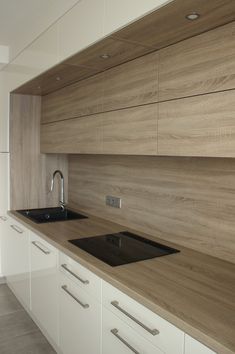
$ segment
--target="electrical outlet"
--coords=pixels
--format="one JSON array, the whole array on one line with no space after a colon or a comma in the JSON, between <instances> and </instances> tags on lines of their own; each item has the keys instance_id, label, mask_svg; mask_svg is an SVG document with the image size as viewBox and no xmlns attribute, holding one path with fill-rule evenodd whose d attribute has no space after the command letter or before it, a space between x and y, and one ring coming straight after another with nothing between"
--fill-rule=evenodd
<instances>
[{"instance_id":1,"label":"electrical outlet","mask_svg":"<svg viewBox=\"0 0 235 354\"><path fill-rule=\"evenodd\" d=\"M121 208L121 198L112 196L106 196L106 205L116 208Z\"/></svg>"}]
</instances>

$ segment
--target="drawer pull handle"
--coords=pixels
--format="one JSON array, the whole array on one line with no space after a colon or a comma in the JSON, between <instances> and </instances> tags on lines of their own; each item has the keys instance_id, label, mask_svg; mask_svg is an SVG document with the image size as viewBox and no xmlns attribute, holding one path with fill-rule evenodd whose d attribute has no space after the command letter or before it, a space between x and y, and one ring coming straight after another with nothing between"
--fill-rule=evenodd
<instances>
[{"instance_id":1,"label":"drawer pull handle","mask_svg":"<svg viewBox=\"0 0 235 354\"><path fill-rule=\"evenodd\" d=\"M89 308L89 304L85 304L81 302L78 298L69 291L66 285L61 286L61 288L68 294L81 306L85 309Z\"/></svg>"},{"instance_id":2,"label":"drawer pull handle","mask_svg":"<svg viewBox=\"0 0 235 354\"><path fill-rule=\"evenodd\" d=\"M115 328L109 331L117 338L127 347L134 353L136 354L140 354L140 352L139 352L124 339L117 333L119 332L118 329Z\"/></svg>"},{"instance_id":3,"label":"drawer pull handle","mask_svg":"<svg viewBox=\"0 0 235 354\"><path fill-rule=\"evenodd\" d=\"M122 308L119 306L119 302L117 301L112 301L111 304L113 306L116 308L125 315L136 323L144 329L149 333L154 336L159 334L160 332L156 329L151 329L145 325L141 322L126 311Z\"/></svg>"},{"instance_id":4,"label":"drawer pull handle","mask_svg":"<svg viewBox=\"0 0 235 354\"><path fill-rule=\"evenodd\" d=\"M18 233L21 234L24 232L22 229L15 225L10 225L11 228Z\"/></svg>"},{"instance_id":5,"label":"drawer pull handle","mask_svg":"<svg viewBox=\"0 0 235 354\"><path fill-rule=\"evenodd\" d=\"M64 269L78 280L84 284L87 284L85 285L89 284L89 281L88 280L84 280L81 278L67 267L67 264L63 264L60 266Z\"/></svg>"},{"instance_id":6,"label":"drawer pull handle","mask_svg":"<svg viewBox=\"0 0 235 354\"><path fill-rule=\"evenodd\" d=\"M0 216L0 219L3 221L7 221L7 217L3 216Z\"/></svg>"},{"instance_id":7,"label":"drawer pull handle","mask_svg":"<svg viewBox=\"0 0 235 354\"><path fill-rule=\"evenodd\" d=\"M36 241L32 241L32 244L40 250L45 254L47 255L51 253L50 252L49 250L46 250L39 246L37 242Z\"/></svg>"}]
</instances>

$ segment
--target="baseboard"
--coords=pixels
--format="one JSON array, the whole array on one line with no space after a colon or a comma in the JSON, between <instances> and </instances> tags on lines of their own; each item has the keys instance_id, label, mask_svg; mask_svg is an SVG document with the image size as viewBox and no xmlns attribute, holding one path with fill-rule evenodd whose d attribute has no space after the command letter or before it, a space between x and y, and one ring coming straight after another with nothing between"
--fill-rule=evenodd
<instances>
[{"instance_id":1,"label":"baseboard","mask_svg":"<svg viewBox=\"0 0 235 354\"><path fill-rule=\"evenodd\" d=\"M5 284L6 282L6 278L5 277L0 275L0 284Z\"/></svg>"}]
</instances>

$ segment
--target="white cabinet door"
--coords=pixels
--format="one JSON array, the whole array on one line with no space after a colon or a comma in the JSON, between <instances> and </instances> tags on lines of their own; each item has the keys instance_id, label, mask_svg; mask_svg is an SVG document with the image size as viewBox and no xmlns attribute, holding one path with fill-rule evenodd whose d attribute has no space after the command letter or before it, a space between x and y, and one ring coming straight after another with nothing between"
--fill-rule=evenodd
<instances>
[{"instance_id":1,"label":"white cabinet door","mask_svg":"<svg viewBox=\"0 0 235 354\"><path fill-rule=\"evenodd\" d=\"M124 322L107 309L103 308L102 317L102 354L134 354L166 354L146 340Z\"/></svg>"},{"instance_id":2,"label":"white cabinet door","mask_svg":"<svg viewBox=\"0 0 235 354\"><path fill-rule=\"evenodd\" d=\"M173 0L118 0L120 1L114 0L105 0L105 15L104 30L104 34L107 35L132 22L152 11Z\"/></svg>"},{"instance_id":3,"label":"white cabinet door","mask_svg":"<svg viewBox=\"0 0 235 354\"><path fill-rule=\"evenodd\" d=\"M17 298L21 301L24 306L28 309L30 308L30 273L29 250L29 231L20 224L13 219L9 218L4 225L4 229L2 237L2 254L3 274L6 276L8 284L15 294Z\"/></svg>"},{"instance_id":4,"label":"white cabinet door","mask_svg":"<svg viewBox=\"0 0 235 354\"><path fill-rule=\"evenodd\" d=\"M74 54L102 38L103 34L104 8L104 0L81 0L69 11L58 21L59 39L59 59L63 60Z\"/></svg>"},{"instance_id":5,"label":"white cabinet door","mask_svg":"<svg viewBox=\"0 0 235 354\"><path fill-rule=\"evenodd\" d=\"M101 304L92 296L87 292L78 287L77 284L61 273L60 276L60 315L59 319L60 327L60 348L63 354L101 354Z\"/></svg>"},{"instance_id":6,"label":"white cabinet door","mask_svg":"<svg viewBox=\"0 0 235 354\"><path fill-rule=\"evenodd\" d=\"M34 233L30 232L31 265L31 305L32 313L42 330L44 330L53 344L58 345L58 283L57 274L58 252L56 249Z\"/></svg>"},{"instance_id":7,"label":"white cabinet door","mask_svg":"<svg viewBox=\"0 0 235 354\"><path fill-rule=\"evenodd\" d=\"M216 354L216 353L199 342L191 337L187 335L185 335L185 353L183 354Z\"/></svg>"}]
</instances>

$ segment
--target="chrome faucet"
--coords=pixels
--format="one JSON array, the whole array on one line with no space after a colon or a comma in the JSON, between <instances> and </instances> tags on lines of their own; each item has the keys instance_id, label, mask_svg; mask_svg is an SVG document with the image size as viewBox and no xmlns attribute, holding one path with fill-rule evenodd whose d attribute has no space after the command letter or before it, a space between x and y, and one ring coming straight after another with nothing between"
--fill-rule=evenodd
<instances>
[{"instance_id":1,"label":"chrome faucet","mask_svg":"<svg viewBox=\"0 0 235 354\"><path fill-rule=\"evenodd\" d=\"M64 187L64 177L61 171L60 170L56 170L55 172L54 170L53 176L51 182L51 192L53 191L54 185L54 181L56 174L59 174L61 181L61 190L60 194L61 194L59 203L60 203L61 208L64 209L66 204L65 202Z\"/></svg>"}]
</instances>

